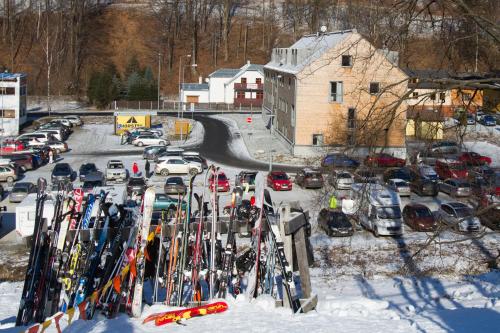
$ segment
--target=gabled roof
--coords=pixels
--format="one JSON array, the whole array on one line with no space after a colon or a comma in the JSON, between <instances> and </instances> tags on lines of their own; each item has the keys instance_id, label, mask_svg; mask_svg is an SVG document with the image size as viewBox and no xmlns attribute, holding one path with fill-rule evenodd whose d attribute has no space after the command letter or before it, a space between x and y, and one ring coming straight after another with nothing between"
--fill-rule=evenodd
<instances>
[{"instance_id":1,"label":"gabled roof","mask_svg":"<svg viewBox=\"0 0 500 333\"><path fill-rule=\"evenodd\" d=\"M221 68L220 68L209 75L209 77L231 78L235 76L240 70L240 69Z\"/></svg>"},{"instance_id":2,"label":"gabled roof","mask_svg":"<svg viewBox=\"0 0 500 333\"><path fill-rule=\"evenodd\" d=\"M208 83L201 83L203 84L195 83L185 83L181 84L181 90L188 91L194 91L205 90L209 90L209 86Z\"/></svg>"},{"instance_id":3,"label":"gabled roof","mask_svg":"<svg viewBox=\"0 0 500 333\"><path fill-rule=\"evenodd\" d=\"M229 85L231 83L246 72L251 71L256 71L260 73L262 75L264 75L264 70L263 72L264 65L260 65L247 63L239 69L237 73L232 77L232 79L226 82L225 85Z\"/></svg>"},{"instance_id":4,"label":"gabled roof","mask_svg":"<svg viewBox=\"0 0 500 333\"><path fill-rule=\"evenodd\" d=\"M0 74L0 80L13 80L22 77L26 77L26 74L22 73L15 73L3 72L1 73Z\"/></svg>"},{"instance_id":5,"label":"gabled roof","mask_svg":"<svg viewBox=\"0 0 500 333\"><path fill-rule=\"evenodd\" d=\"M326 51L338 45L349 36L356 32L356 30L344 30L318 34L305 35L291 46L287 48L279 49L273 49L273 56L270 62L265 65L265 68L273 69L279 71L295 74L299 73L305 67L321 57ZM297 52L296 61L292 61L292 51ZM286 61L283 62L282 52L286 52Z\"/></svg>"}]
</instances>

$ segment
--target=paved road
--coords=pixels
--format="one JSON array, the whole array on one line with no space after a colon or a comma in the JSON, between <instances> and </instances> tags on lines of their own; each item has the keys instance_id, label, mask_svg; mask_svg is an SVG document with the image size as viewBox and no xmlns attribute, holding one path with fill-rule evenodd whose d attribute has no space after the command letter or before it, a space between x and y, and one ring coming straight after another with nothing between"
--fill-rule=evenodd
<instances>
[{"instance_id":1,"label":"paved road","mask_svg":"<svg viewBox=\"0 0 500 333\"><path fill-rule=\"evenodd\" d=\"M241 136L231 133L226 124L222 121L214 118L203 116L195 116L194 119L202 123L204 127L205 131L204 139L201 145L194 149L199 151L201 155L212 161L233 167L251 170L267 171L269 168L269 164L251 159L244 158L233 153L230 148L231 142L234 140L243 140ZM295 172L300 168L292 166L285 166L277 164L273 166L273 170L277 170L289 172ZM237 144L236 146L241 146Z\"/></svg>"}]
</instances>

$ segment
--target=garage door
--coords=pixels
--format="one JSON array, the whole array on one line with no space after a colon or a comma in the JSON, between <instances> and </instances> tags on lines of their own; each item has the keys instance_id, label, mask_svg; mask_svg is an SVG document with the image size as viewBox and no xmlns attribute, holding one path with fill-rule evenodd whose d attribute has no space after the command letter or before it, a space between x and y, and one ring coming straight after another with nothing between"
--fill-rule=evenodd
<instances>
[{"instance_id":1,"label":"garage door","mask_svg":"<svg viewBox=\"0 0 500 333\"><path fill-rule=\"evenodd\" d=\"M187 99L187 103L193 103L197 104L199 101L199 96L189 96L188 94Z\"/></svg>"}]
</instances>

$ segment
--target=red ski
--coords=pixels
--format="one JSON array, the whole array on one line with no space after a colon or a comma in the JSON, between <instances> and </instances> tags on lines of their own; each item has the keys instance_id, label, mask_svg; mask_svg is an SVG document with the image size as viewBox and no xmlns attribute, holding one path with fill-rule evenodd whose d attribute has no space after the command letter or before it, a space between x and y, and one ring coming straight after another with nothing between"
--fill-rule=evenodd
<instances>
[{"instance_id":1,"label":"red ski","mask_svg":"<svg viewBox=\"0 0 500 333\"><path fill-rule=\"evenodd\" d=\"M220 313L226 311L228 307L227 303L223 302L217 302L201 306L190 308L165 312L153 314L149 316L144 319L143 324L151 321L155 321L155 326L161 326L169 323L178 322L184 319L190 319L194 317L202 316L212 314Z\"/></svg>"}]
</instances>

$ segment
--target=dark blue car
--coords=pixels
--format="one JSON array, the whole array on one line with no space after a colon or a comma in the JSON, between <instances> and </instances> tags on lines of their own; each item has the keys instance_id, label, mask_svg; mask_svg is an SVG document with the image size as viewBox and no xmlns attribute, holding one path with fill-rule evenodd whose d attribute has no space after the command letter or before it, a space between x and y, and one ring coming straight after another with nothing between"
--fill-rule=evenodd
<instances>
[{"instance_id":1,"label":"dark blue car","mask_svg":"<svg viewBox=\"0 0 500 333\"><path fill-rule=\"evenodd\" d=\"M360 164L359 162L348 157L347 155L339 153L333 153L331 154L327 154L323 159L321 163L322 167L330 167L351 168L357 168Z\"/></svg>"},{"instance_id":2,"label":"dark blue car","mask_svg":"<svg viewBox=\"0 0 500 333\"><path fill-rule=\"evenodd\" d=\"M493 116L489 115L486 115L482 117L481 118L479 121L482 125L487 126L496 126L496 120Z\"/></svg>"}]
</instances>

